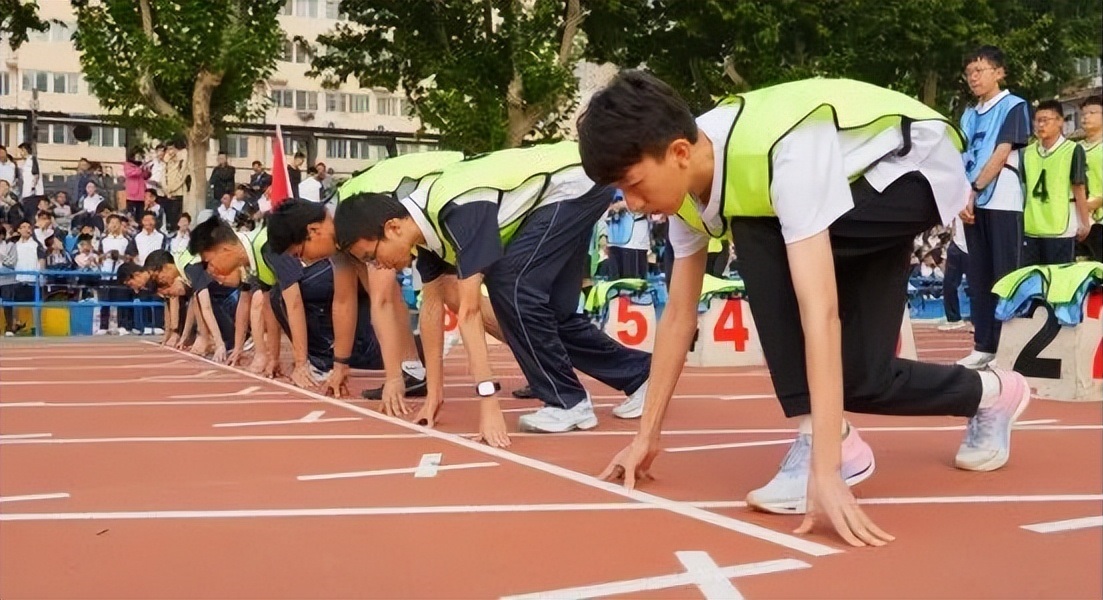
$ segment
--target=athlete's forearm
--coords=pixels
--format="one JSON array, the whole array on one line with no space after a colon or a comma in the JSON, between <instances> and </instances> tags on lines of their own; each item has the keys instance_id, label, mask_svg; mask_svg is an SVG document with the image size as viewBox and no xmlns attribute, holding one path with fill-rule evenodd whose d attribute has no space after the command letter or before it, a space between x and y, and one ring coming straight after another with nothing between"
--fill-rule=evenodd
<instances>
[{"instance_id":1,"label":"athlete's forearm","mask_svg":"<svg viewBox=\"0 0 1103 600\"><path fill-rule=\"evenodd\" d=\"M475 275L459 281L459 291L460 297L459 310L457 314L461 336L468 356L470 369L477 382L487 381L493 378L493 374L490 368L483 318L481 310L482 299L481 290L483 279L481 275Z\"/></svg>"},{"instance_id":2,"label":"athlete's forearm","mask_svg":"<svg viewBox=\"0 0 1103 600\"><path fill-rule=\"evenodd\" d=\"M442 283L440 278L425 284L422 290L422 303L419 315L420 328L425 360L427 391L430 400L439 401L443 398L443 379L444 313L442 291Z\"/></svg>"},{"instance_id":3,"label":"athlete's forearm","mask_svg":"<svg viewBox=\"0 0 1103 600\"><path fill-rule=\"evenodd\" d=\"M309 333L307 329L305 311L299 286L296 282L282 292L284 304L286 309L295 366L298 367L306 364L308 360L307 351Z\"/></svg>"}]
</instances>

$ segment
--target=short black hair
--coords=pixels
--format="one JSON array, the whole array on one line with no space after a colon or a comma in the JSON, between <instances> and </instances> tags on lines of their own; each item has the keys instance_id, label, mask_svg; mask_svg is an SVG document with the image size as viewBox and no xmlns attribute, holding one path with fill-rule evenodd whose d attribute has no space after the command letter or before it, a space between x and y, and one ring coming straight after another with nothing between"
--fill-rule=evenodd
<instances>
[{"instance_id":1,"label":"short black hair","mask_svg":"<svg viewBox=\"0 0 1103 600\"><path fill-rule=\"evenodd\" d=\"M29 153L33 151L32 145L28 142L22 142L24 143L20 143L17 147L24 150Z\"/></svg>"},{"instance_id":2,"label":"short black hair","mask_svg":"<svg viewBox=\"0 0 1103 600\"><path fill-rule=\"evenodd\" d=\"M132 262L126 262L119 266L116 272L116 281L121 284L126 285L133 279L135 275L145 269Z\"/></svg>"},{"instance_id":3,"label":"short black hair","mask_svg":"<svg viewBox=\"0 0 1103 600\"><path fill-rule=\"evenodd\" d=\"M254 160L251 164L253 166L262 166L263 168L263 163L260 163L262 162L258 160Z\"/></svg>"},{"instance_id":4,"label":"short black hair","mask_svg":"<svg viewBox=\"0 0 1103 600\"><path fill-rule=\"evenodd\" d=\"M1063 118L1064 114L1063 105L1058 100L1046 100L1039 103L1035 110L1035 114L1041 111L1046 110L1054 112L1058 115Z\"/></svg>"},{"instance_id":5,"label":"short black hair","mask_svg":"<svg viewBox=\"0 0 1103 600\"><path fill-rule=\"evenodd\" d=\"M151 211L143 211L139 219L144 220L144 217L147 216L153 217L156 222L157 215L153 212Z\"/></svg>"},{"instance_id":6,"label":"short black hair","mask_svg":"<svg viewBox=\"0 0 1103 600\"><path fill-rule=\"evenodd\" d=\"M156 273L160 271L168 264L174 264L174 259L171 253L165 250L154 250L146 258L144 262L144 268L152 273Z\"/></svg>"},{"instance_id":7,"label":"short black hair","mask_svg":"<svg viewBox=\"0 0 1103 600\"><path fill-rule=\"evenodd\" d=\"M89 234L80 234L77 238L77 242L78 244L82 242L87 242L91 243L93 240L93 236Z\"/></svg>"},{"instance_id":8,"label":"short black hair","mask_svg":"<svg viewBox=\"0 0 1103 600\"><path fill-rule=\"evenodd\" d=\"M114 219L115 220L122 222L122 219L123 220L121 216L117 214L111 214L105 219L105 223L109 222Z\"/></svg>"},{"instance_id":9,"label":"short black hair","mask_svg":"<svg viewBox=\"0 0 1103 600\"><path fill-rule=\"evenodd\" d=\"M188 250L191 254L197 255L226 244L237 243L237 236L233 228L222 220L217 215L213 215L190 231Z\"/></svg>"},{"instance_id":10,"label":"short black hair","mask_svg":"<svg viewBox=\"0 0 1103 600\"><path fill-rule=\"evenodd\" d=\"M409 217L409 213L405 206L391 194L369 193L359 193L346 198L337 205L334 221L337 243L340 248L347 248L360 239L371 241L382 239L385 224L392 219Z\"/></svg>"},{"instance_id":11,"label":"short black hair","mask_svg":"<svg viewBox=\"0 0 1103 600\"><path fill-rule=\"evenodd\" d=\"M47 211L41 210L36 213L36 218L40 218L44 217L51 218L53 217L52 213L51 213Z\"/></svg>"},{"instance_id":12,"label":"short black hair","mask_svg":"<svg viewBox=\"0 0 1103 600\"><path fill-rule=\"evenodd\" d=\"M155 189L151 188L146 188L147 189L143 193L147 195L152 194L156 199L157 195L157 191Z\"/></svg>"},{"instance_id":13,"label":"short black hair","mask_svg":"<svg viewBox=\"0 0 1103 600\"><path fill-rule=\"evenodd\" d=\"M306 239L308 226L314 223L319 223L325 220L327 210L323 204L302 199L290 198L280 204L276 210L268 214L267 218L268 234L268 241L271 251L277 254L282 254L291 246L303 243Z\"/></svg>"},{"instance_id":14,"label":"short black hair","mask_svg":"<svg viewBox=\"0 0 1103 600\"><path fill-rule=\"evenodd\" d=\"M97 205L96 210L96 215L105 212L103 211L108 211L112 210L112 206L109 200L103 200Z\"/></svg>"},{"instance_id":15,"label":"short black hair","mask_svg":"<svg viewBox=\"0 0 1103 600\"><path fill-rule=\"evenodd\" d=\"M682 138L696 144L698 133L696 123L687 103L668 85L652 75L640 70L625 70L616 75L606 87L594 95L580 117L578 123L579 148L584 169L591 179L600 184L610 184L620 180L628 169L646 156L661 159L671 142Z\"/></svg>"},{"instance_id":16,"label":"short black hair","mask_svg":"<svg viewBox=\"0 0 1103 600\"><path fill-rule=\"evenodd\" d=\"M186 211L181 213L178 219L179 221L179 218L185 218L187 219L189 223L193 220L191 215L187 212Z\"/></svg>"},{"instance_id":17,"label":"short black hair","mask_svg":"<svg viewBox=\"0 0 1103 600\"><path fill-rule=\"evenodd\" d=\"M1103 96L1099 95L1093 95L1089 96L1082 101L1079 107L1082 109L1088 106L1094 105L1103 107Z\"/></svg>"},{"instance_id":18,"label":"short black hair","mask_svg":"<svg viewBox=\"0 0 1103 600\"><path fill-rule=\"evenodd\" d=\"M992 45L983 45L964 55L962 67L964 68L973 63L979 60L985 60L995 68L1005 68L1005 55L1001 49Z\"/></svg>"}]
</instances>

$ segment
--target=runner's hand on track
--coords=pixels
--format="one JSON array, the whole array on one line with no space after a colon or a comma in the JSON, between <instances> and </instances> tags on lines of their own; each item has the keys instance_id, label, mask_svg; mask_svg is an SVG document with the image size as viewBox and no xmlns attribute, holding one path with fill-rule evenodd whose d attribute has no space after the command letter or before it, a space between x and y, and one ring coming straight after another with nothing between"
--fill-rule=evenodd
<instances>
[{"instance_id":1,"label":"runner's hand on track","mask_svg":"<svg viewBox=\"0 0 1103 600\"><path fill-rule=\"evenodd\" d=\"M623 480L626 488L630 490L635 488L637 480L641 482L655 480L650 471L653 461L661 451L661 447L657 443L653 443L647 439L636 438L630 445L618 453L607 467L598 477L603 480L613 482Z\"/></svg>"},{"instance_id":2,"label":"runner's hand on track","mask_svg":"<svg viewBox=\"0 0 1103 600\"><path fill-rule=\"evenodd\" d=\"M174 332L163 343L166 347L173 348L178 348L180 344L180 336Z\"/></svg>"},{"instance_id":3,"label":"runner's hand on track","mask_svg":"<svg viewBox=\"0 0 1103 600\"><path fill-rule=\"evenodd\" d=\"M490 398L481 400L483 404L480 408L480 423L478 435L473 439L477 442L484 442L492 447L501 448L509 447L511 443L503 414L497 406L497 398ZM493 403L492 407L484 403Z\"/></svg>"},{"instance_id":4,"label":"runner's hand on track","mask_svg":"<svg viewBox=\"0 0 1103 600\"><path fill-rule=\"evenodd\" d=\"M272 379L282 376L282 369L279 360L269 359L264 365L260 373L263 376Z\"/></svg>"},{"instance_id":5,"label":"runner's hand on track","mask_svg":"<svg viewBox=\"0 0 1103 600\"><path fill-rule=\"evenodd\" d=\"M295 366L289 378L293 384L303 389L314 389L319 385L314 377L309 363L303 363Z\"/></svg>"},{"instance_id":6,"label":"runner's hand on track","mask_svg":"<svg viewBox=\"0 0 1103 600\"><path fill-rule=\"evenodd\" d=\"M858 504L850 489L837 472L819 475L813 470L809 478L807 493L807 508L804 520L794 533L805 534L812 532L816 522L830 524L847 543L853 546L883 546L896 538L882 530L867 516Z\"/></svg>"},{"instance_id":7,"label":"runner's hand on track","mask_svg":"<svg viewBox=\"0 0 1103 600\"><path fill-rule=\"evenodd\" d=\"M433 398L431 394L422 404L414 419L414 423L431 428L435 427L436 419L443 402L441 398Z\"/></svg>"},{"instance_id":8,"label":"runner's hand on track","mask_svg":"<svg viewBox=\"0 0 1103 600\"><path fill-rule=\"evenodd\" d=\"M326 395L331 395L336 398L348 397L350 394L347 384L348 374L348 366L340 363L334 363L333 368L325 381L322 385L322 393Z\"/></svg>"},{"instance_id":9,"label":"runner's hand on track","mask_svg":"<svg viewBox=\"0 0 1103 600\"><path fill-rule=\"evenodd\" d=\"M406 405L404 396L405 388L404 378L400 375L399 377L386 380L383 386L381 399L382 403L381 410L384 414L397 417L410 414L410 408Z\"/></svg>"},{"instance_id":10,"label":"runner's hand on track","mask_svg":"<svg viewBox=\"0 0 1103 600\"><path fill-rule=\"evenodd\" d=\"M215 349L212 360L217 363L222 363L226 360L227 351L224 345L219 344Z\"/></svg>"},{"instance_id":11,"label":"runner's hand on track","mask_svg":"<svg viewBox=\"0 0 1103 600\"><path fill-rule=\"evenodd\" d=\"M239 362L241 358L242 354L241 350L239 348L235 348L235 349L231 351L225 362L226 366L236 366Z\"/></svg>"}]
</instances>

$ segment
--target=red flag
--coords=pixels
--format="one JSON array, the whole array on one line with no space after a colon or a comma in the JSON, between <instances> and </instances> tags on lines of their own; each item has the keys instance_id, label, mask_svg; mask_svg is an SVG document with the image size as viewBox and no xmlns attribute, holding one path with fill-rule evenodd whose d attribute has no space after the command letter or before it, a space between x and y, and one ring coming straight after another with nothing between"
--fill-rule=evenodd
<instances>
[{"instance_id":1,"label":"red flag","mask_svg":"<svg viewBox=\"0 0 1103 600\"><path fill-rule=\"evenodd\" d=\"M272 183L267 194L273 211L286 199L294 196L291 186L290 179L285 160L281 128L277 124L275 136L272 141L272 148L273 156L271 168Z\"/></svg>"}]
</instances>

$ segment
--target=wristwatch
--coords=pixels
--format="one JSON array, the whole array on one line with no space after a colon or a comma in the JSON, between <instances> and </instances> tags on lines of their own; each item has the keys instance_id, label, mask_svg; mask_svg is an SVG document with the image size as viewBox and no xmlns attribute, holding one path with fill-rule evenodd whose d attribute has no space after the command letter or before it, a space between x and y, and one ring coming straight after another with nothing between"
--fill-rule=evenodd
<instances>
[{"instance_id":1,"label":"wristwatch","mask_svg":"<svg viewBox=\"0 0 1103 600\"><path fill-rule=\"evenodd\" d=\"M336 364L340 364L348 366L350 361L351 357L338 357L335 355L332 361Z\"/></svg>"},{"instance_id":2,"label":"wristwatch","mask_svg":"<svg viewBox=\"0 0 1103 600\"><path fill-rule=\"evenodd\" d=\"M502 388L499 382L489 380L481 382L476 385L476 392L479 397L488 397L492 396Z\"/></svg>"},{"instance_id":3,"label":"wristwatch","mask_svg":"<svg viewBox=\"0 0 1103 600\"><path fill-rule=\"evenodd\" d=\"M977 186L976 182L971 182L971 187L972 191L976 193L979 193L983 190Z\"/></svg>"}]
</instances>

